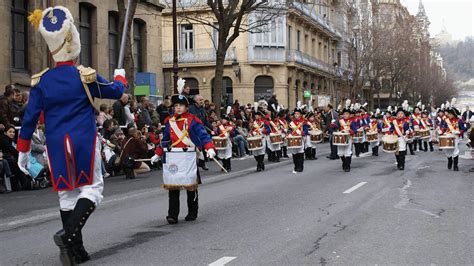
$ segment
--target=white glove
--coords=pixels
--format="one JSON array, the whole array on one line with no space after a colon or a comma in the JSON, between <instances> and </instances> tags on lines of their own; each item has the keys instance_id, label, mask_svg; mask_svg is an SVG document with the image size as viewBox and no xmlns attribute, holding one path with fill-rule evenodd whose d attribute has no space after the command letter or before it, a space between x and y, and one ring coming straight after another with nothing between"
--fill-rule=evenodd
<instances>
[{"instance_id":1,"label":"white glove","mask_svg":"<svg viewBox=\"0 0 474 266\"><path fill-rule=\"evenodd\" d=\"M126 73L124 69L115 69L114 72L114 78L117 76L121 76L125 78L126 77Z\"/></svg>"},{"instance_id":2,"label":"white glove","mask_svg":"<svg viewBox=\"0 0 474 266\"><path fill-rule=\"evenodd\" d=\"M152 165L156 163L160 160L160 156L159 156L155 154L151 159L151 163Z\"/></svg>"},{"instance_id":3,"label":"white glove","mask_svg":"<svg viewBox=\"0 0 474 266\"><path fill-rule=\"evenodd\" d=\"M29 155L30 153L19 152L18 165L20 170L27 175L29 175L29 173L27 169L28 168L29 160Z\"/></svg>"},{"instance_id":4,"label":"white glove","mask_svg":"<svg viewBox=\"0 0 474 266\"><path fill-rule=\"evenodd\" d=\"M216 151L215 153L214 149L210 149L206 151L207 155L207 156L209 159L213 159L216 155Z\"/></svg>"},{"instance_id":5,"label":"white glove","mask_svg":"<svg viewBox=\"0 0 474 266\"><path fill-rule=\"evenodd\" d=\"M455 135L459 135L460 133L460 131L457 131L457 130L452 133Z\"/></svg>"}]
</instances>

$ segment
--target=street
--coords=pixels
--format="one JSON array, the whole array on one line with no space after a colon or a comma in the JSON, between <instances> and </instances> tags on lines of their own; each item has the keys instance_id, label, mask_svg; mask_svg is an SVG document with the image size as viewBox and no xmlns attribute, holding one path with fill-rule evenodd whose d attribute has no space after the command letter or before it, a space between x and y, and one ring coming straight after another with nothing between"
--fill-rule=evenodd
<instances>
[{"instance_id":1,"label":"street","mask_svg":"<svg viewBox=\"0 0 474 266\"><path fill-rule=\"evenodd\" d=\"M199 192L200 202L199 216L196 222L184 222L187 211L185 193L181 193L181 209L179 225L168 225L165 219L168 205L168 194L160 187L161 171L156 171L132 181L119 177L107 178L103 205L92 215L84 229L84 243L92 258L86 265L208 265L215 261L215 265L300 265L409 264L474 264L474 214L473 175L467 171L473 164L468 160L460 159L460 172L449 171L446 167L447 161L442 151L417 152L415 156L407 155L405 172L396 170L394 155L381 152L379 157L353 157L351 173L341 171L341 160L331 161L325 158L328 153L328 145L324 143L318 151L318 160L305 162L303 174L292 174L291 158L276 164L268 164L264 172L256 173L253 157L233 161L233 172L227 175L222 174L213 163L209 162L210 171L205 173ZM36 264L59 265L58 250L51 238L61 226L58 209L57 195L50 189L37 191L25 191L0 196L3 203L0 208L1 265Z\"/></svg>"}]
</instances>

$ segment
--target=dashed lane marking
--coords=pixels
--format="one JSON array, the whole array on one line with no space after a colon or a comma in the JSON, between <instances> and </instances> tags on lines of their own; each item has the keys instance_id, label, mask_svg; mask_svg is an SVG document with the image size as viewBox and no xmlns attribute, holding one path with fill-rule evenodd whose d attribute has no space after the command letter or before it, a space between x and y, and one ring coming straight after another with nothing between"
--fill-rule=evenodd
<instances>
[{"instance_id":1,"label":"dashed lane marking","mask_svg":"<svg viewBox=\"0 0 474 266\"><path fill-rule=\"evenodd\" d=\"M360 183L354 186L343 192L343 194L348 194L367 184L367 182L360 182Z\"/></svg>"},{"instance_id":2,"label":"dashed lane marking","mask_svg":"<svg viewBox=\"0 0 474 266\"><path fill-rule=\"evenodd\" d=\"M235 257L223 257L209 264L209 266L221 266L225 265L235 259L237 258Z\"/></svg>"}]
</instances>

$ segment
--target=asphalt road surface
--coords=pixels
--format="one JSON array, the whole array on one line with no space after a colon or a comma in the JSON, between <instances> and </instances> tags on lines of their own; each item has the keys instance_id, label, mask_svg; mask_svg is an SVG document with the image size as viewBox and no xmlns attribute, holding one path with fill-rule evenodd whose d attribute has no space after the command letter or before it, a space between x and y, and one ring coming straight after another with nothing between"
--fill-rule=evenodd
<instances>
[{"instance_id":1,"label":"asphalt road surface","mask_svg":"<svg viewBox=\"0 0 474 266\"><path fill-rule=\"evenodd\" d=\"M397 171L394 156L380 152L380 157L353 158L351 173L342 173L340 160L332 161L326 159L328 145L322 145L318 160L305 162L304 173L292 174L291 159L275 164L268 164L265 172L256 173L253 158L233 162L233 173L224 176L214 165L204 175L204 185L199 189L200 200L199 219L194 222L185 222L186 208L185 193L182 192L180 222L176 225L168 225L165 220L168 202L167 193L160 188L161 171L156 171L132 181L117 177L106 180L105 201L89 219L84 231L85 245L93 259L85 265L242 265L301 265L418 264L474 264L474 174L467 172L474 164L471 160L460 160L460 173L446 170L447 160L442 152L417 152L415 156L407 155L406 171ZM59 265L58 251L51 238L60 227L57 196L49 189L40 191L29 191L0 195L0 251L0 265L34 264Z\"/></svg>"}]
</instances>

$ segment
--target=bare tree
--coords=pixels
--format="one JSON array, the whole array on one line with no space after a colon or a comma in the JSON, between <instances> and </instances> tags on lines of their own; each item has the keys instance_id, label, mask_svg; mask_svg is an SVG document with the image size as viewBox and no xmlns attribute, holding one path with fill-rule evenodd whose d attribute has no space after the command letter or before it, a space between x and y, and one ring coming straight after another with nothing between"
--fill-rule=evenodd
<instances>
[{"instance_id":1,"label":"bare tree","mask_svg":"<svg viewBox=\"0 0 474 266\"><path fill-rule=\"evenodd\" d=\"M212 36L212 31L216 30L218 34L217 39L211 38L214 43L216 55L215 75L213 82L213 86L212 101L217 104L222 101L222 95L224 68L226 59L226 55L232 44L243 32L253 33L262 32L269 30L267 26L272 20L281 15L286 11L286 3L282 3L257 0L244 0L240 1L232 0L208 0L205 2L202 0L197 0L193 2L188 1L180 3L182 11L187 11L178 14L180 18L190 23L198 24L212 30L207 32ZM171 4L167 3L168 7Z\"/></svg>"}]
</instances>

